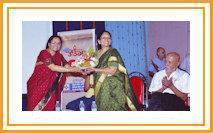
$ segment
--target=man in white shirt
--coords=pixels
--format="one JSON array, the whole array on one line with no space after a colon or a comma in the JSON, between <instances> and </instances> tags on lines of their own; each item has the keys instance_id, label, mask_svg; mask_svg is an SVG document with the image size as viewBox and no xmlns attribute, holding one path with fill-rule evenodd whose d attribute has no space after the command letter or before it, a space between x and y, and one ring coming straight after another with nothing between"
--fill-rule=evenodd
<instances>
[{"instance_id":1,"label":"man in white shirt","mask_svg":"<svg viewBox=\"0 0 213 133\"><path fill-rule=\"evenodd\" d=\"M160 47L158 48L157 49L157 57L152 60L150 65L149 68L149 74L152 78L153 77L155 73L159 71L164 69L165 67L164 68L165 56L165 49L161 47Z\"/></svg>"},{"instance_id":2,"label":"man in white shirt","mask_svg":"<svg viewBox=\"0 0 213 133\"><path fill-rule=\"evenodd\" d=\"M188 94L190 94L190 78L189 74L177 68L180 64L180 55L174 52L170 52L172 53L167 54L165 62L165 69L160 71L154 75L149 90L150 93L151 91L151 98L149 102L148 111L183 111L188 109L185 106L185 101L187 98Z\"/></svg>"}]
</instances>

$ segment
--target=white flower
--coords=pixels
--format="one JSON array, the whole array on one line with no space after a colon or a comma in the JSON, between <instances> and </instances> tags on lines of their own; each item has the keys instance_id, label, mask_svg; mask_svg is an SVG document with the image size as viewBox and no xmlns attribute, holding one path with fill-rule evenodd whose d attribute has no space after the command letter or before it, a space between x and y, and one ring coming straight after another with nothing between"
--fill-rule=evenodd
<instances>
[{"instance_id":1,"label":"white flower","mask_svg":"<svg viewBox=\"0 0 213 133\"><path fill-rule=\"evenodd\" d=\"M90 59L95 62L99 61L98 60L97 58L93 57Z\"/></svg>"},{"instance_id":2,"label":"white flower","mask_svg":"<svg viewBox=\"0 0 213 133\"><path fill-rule=\"evenodd\" d=\"M90 61L91 66L95 66L95 63L92 61Z\"/></svg>"}]
</instances>

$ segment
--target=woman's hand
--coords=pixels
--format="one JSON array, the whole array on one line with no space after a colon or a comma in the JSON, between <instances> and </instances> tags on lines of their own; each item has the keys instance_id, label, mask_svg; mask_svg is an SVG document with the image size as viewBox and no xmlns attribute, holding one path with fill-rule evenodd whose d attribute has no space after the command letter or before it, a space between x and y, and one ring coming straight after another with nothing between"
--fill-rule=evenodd
<instances>
[{"instance_id":1,"label":"woman's hand","mask_svg":"<svg viewBox=\"0 0 213 133\"><path fill-rule=\"evenodd\" d=\"M83 69L81 73L83 74L81 75L85 75L83 76L90 74L90 72L89 72L85 69Z\"/></svg>"},{"instance_id":2,"label":"woman's hand","mask_svg":"<svg viewBox=\"0 0 213 133\"><path fill-rule=\"evenodd\" d=\"M87 69L83 69L81 73L83 74L81 75L88 75L95 71L95 68L85 68Z\"/></svg>"},{"instance_id":3,"label":"woman's hand","mask_svg":"<svg viewBox=\"0 0 213 133\"><path fill-rule=\"evenodd\" d=\"M88 73L96 72L96 68L87 68L86 71Z\"/></svg>"}]
</instances>

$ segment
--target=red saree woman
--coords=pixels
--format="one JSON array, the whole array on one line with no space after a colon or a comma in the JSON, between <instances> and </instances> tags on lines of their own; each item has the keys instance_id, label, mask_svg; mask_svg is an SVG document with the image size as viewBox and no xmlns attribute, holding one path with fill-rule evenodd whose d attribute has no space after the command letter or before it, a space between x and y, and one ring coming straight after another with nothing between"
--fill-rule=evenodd
<instances>
[{"instance_id":1,"label":"red saree woman","mask_svg":"<svg viewBox=\"0 0 213 133\"><path fill-rule=\"evenodd\" d=\"M80 68L74 67L70 67L64 58L62 54L58 52L60 50L62 41L60 37L58 36L51 36L48 41L46 49L41 51L37 59L37 60L34 72L30 78L27 83L27 93L28 101L27 110L30 111L54 111L55 109L55 104L56 100L60 100L60 94L64 84L66 80L66 72L80 72Z\"/></svg>"}]
</instances>

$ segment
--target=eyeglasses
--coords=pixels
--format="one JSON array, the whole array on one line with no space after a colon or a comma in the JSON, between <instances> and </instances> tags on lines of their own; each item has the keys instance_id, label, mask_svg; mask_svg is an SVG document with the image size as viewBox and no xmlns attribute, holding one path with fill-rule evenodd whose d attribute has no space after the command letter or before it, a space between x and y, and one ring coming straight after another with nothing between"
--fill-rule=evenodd
<instances>
[{"instance_id":1,"label":"eyeglasses","mask_svg":"<svg viewBox=\"0 0 213 133\"><path fill-rule=\"evenodd\" d=\"M57 43L58 42L51 42L51 44L56 44L61 45L61 42Z\"/></svg>"},{"instance_id":2,"label":"eyeglasses","mask_svg":"<svg viewBox=\"0 0 213 133\"><path fill-rule=\"evenodd\" d=\"M101 39L111 39L111 37L101 37Z\"/></svg>"}]
</instances>

